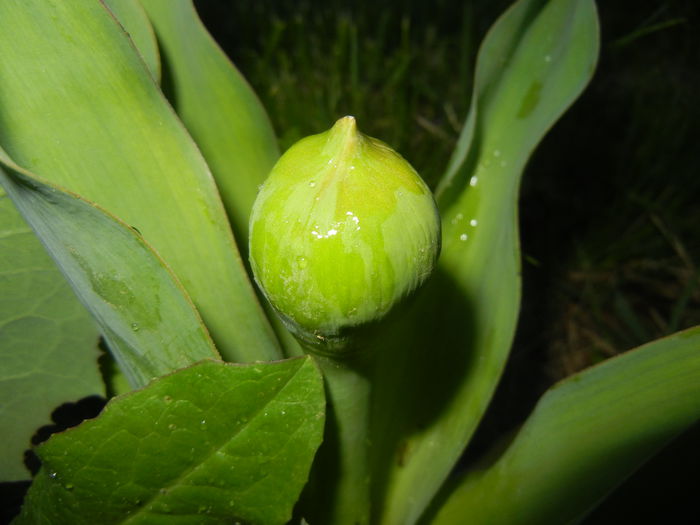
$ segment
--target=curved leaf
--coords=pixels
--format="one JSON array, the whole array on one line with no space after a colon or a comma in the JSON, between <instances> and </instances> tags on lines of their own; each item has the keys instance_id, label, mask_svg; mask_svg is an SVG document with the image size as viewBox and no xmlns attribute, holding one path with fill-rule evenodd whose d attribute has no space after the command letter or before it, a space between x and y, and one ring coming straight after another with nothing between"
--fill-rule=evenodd
<instances>
[{"instance_id":1,"label":"curved leaf","mask_svg":"<svg viewBox=\"0 0 700 525\"><path fill-rule=\"evenodd\" d=\"M161 71L160 57L156 40L155 35L147 16L138 0L103 0L104 2L125 30L139 52L154 79L158 82L160 81Z\"/></svg>"},{"instance_id":2,"label":"curved leaf","mask_svg":"<svg viewBox=\"0 0 700 525\"><path fill-rule=\"evenodd\" d=\"M179 283L136 231L82 199L42 182L14 165L0 149L0 182L25 218L36 232L71 284L75 292L97 321L119 364L133 386L143 386L152 379L205 358L217 358L218 354L197 312Z\"/></svg>"},{"instance_id":3,"label":"curved leaf","mask_svg":"<svg viewBox=\"0 0 700 525\"><path fill-rule=\"evenodd\" d=\"M250 211L257 194L258 187L262 184L279 155L275 134L264 109L252 89L211 37L198 17L191 0L141 0L156 30L170 77L173 105L207 159L218 185L242 253L247 253L248 226Z\"/></svg>"},{"instance_id":4,"label":"curved leaf","mask_svg":"<svg viewBox=\"0 0 700 525\"><path fill-rule=\"evenodd\" d=\"M100 205L140 231L146 239L170 265L194 301L225 359L247 361L280 357L278 342L261 308L241 262L218 193L203 158L158 89L128 37L101 3L88 0L69 2L46 2L42 0L11 0L0 2L0 144L17 164Z\"/></svg>"},{"instance_id":5,"label":"curved leaf","mask_svg":"<svg viewBox=\"0 0 700 525\"><path fill-rule=\"evenodd\" d=\"M51 411L60 404L93 395L104 395L104 386L97 366L99 333L88 313L79 302L47 253L29 227L19 214L4 191L0 187L0 364L0 426L3 430L3 446L0 452L0 481L15 481L29 479L30 475L23 462L23 452L30 447L30 440L37 428L51 423Z\"/></svg>"},{"instance_id":6,"label":"curved leaf","mask_svg":"<svg viewBox=\"0 0 700 525\"><path fill-rule=\"evenodd\" d=\"M199 525L228 523L285 524L291 517L292 509L306 481L314 454L321 441L324 421L323 380L310 357L280 362L241 366L214 362L203 362L155 381L145 389L115 399L107 405L100 416L62 434L54 436L37 450L44 466L28 493L18 524L167 524L171 523Z\"/></svg>"},{"instance_id":7,"label":"curved leaf","mask_svg":"<svg viewBox=\"0 0 700 525\"><path fill-rule=\"evenodd\" d=\"M640 347L566 379L550 389L541 399L506 451L492 465L483 465L467 474L439 512L434 523L448 525L468 520L478 523L517 525L523 524L566 523L581 517L663 446L685 429L700 419L700 327L696 327Z\"/></svg>"},{"instance_id":8,"label":"curved leaf","mask_svg":"<svg viewBox=\"0 0 700 525\"><path fill-rule=\"evenodd\" d=\"M403 426L392 423L398 430L388 429L378 416L378 455L390 456L392 463L379 476L387 483L386 507L378 511L384 524L414 524L452 468L473 433L490 400L505 363L515 331L520 299L520 268L517 220L517 197L521 174L534 147L590 80L598 55L598 21L593 0L521 0L508 10L490 30L479 52L471 111L454 157L437 195L443 218L443 250L437 273L413 310L414 326L422 327L418 333L394 335L396 350L388 353L379 369L380 381L393 403L378 408L378 414L403 413ZM401 381L410 383L412 392L397 387ZM402 360L410 363L396 366Z\"/></svg>"}]
</instances>

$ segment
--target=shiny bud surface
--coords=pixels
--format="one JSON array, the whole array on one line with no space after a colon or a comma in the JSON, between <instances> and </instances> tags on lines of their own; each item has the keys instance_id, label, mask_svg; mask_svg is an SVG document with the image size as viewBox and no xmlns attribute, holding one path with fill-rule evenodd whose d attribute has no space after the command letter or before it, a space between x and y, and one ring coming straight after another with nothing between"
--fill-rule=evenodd
<instances>
[{"instance_id":1,"label":"shiny bud surface","mask_svg":"<svg viewBox=\"0 0 700 525\"><path fill-rule=\"evenodd\" d=\"M350 346L356 328L381 319L396 303L410 294L429 276L435 266L440 244L440 222L432 193L408 162L382 142L359 133L353 117L343 117L329 131L303 139L291 147L279 160L259 192L251 214L250 229L250 260L256 281L292 333L309 346L326 353L340 353Z\"/></svg>"}]
</instances>

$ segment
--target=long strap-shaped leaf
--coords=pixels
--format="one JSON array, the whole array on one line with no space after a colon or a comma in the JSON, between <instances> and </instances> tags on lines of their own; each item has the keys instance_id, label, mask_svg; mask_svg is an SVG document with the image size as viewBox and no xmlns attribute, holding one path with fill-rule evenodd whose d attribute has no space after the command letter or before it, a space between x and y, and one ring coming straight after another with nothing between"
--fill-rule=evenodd
<instances>
[{"instance_id":1,"label":"long strap-shaped leaf","mask_svg":"<svg viewBox=\"0 0 700 525\"><path fill-rule=\"evenodd\" d=\"M117 360L133 387L143 386L152 379L206 358L218 358L218 354L197 312L181 286L164 264L136 231L90 203L40 180L17 166L0 149L0 183L37 234L71 284L76 294L95 317Z\"/></svg>"},{"instance_id":2,"label":"long strap-shaped leaf","mask_svg":"<svg viewBox=\"0 0 700 525\"><path fill-rule=\"evenodd\" d=\"M397 337L399 348L387 352L376 379L381 396L392 400L379 405L374 441L380 463L387 455L393 462L375 475L389 491L376 493L375 500L386 500L386 507L378 511L382 524L414 524L451 469L473 433L490 400L509 353L518 315L520 292L517 199L520 178L530 153L556 120L582 91L592 75L598 52L598 23L593 0L521 0L505 13L490 30L479 52L471 111L453 159L437 194L443 218L443 251L436 276L414 310L415 322L420 331Z\"/></svg>"},{"instance_id":3,"label":"long strap-shaped leaf","mask_svg":"<svg viewBox=\"0 0 700 525\"><path fill-rule=\"evenodd\" d=\"M687 427L700 419L700 326L653 342L570 377L551 388L542 398L507 450L491 465L479 467L466 475L437 516L435 525L466 522L511 525L568 523L589 510L652 455Z\"/></svg>"},{"instance_id":4,"label":"long strap-shaped leaf","mask_svg":"<svg viewBox=\"0 0 700 525\"><path fill-rule=\"evenodd\" d=\"M279 155L275 136L265 111L252 89L204 28L190 0L141 0L156 30L171 79L173 105L207 159L219 187L242 253L247 253L248 224L250 212L259 187L263 182Z\"/></svg>"},{"instance_id":5,"label":"long strap-shaped leaf","mask_svg":"<svg viewBox=\"0 0 700 525\"><path fill-rule=\"evenodd\" d=\"M129 36L155 80L160 81L161 73L161 69L160 56L155 34L146 14L138 0L102 0L123 27Z\"/></svg>"},{"instance_id":6,"label":"long strap-shaped leaf","mask_svg":"<svg viewBox=\"0 0 700 525\"><path fill-rule=\"evenodd\" d=\"M141 0L155 27L169 76L166 80L175 109L197 143L212 170L242 254L247 255L249 215L259 187L264 181L279 155L275 134L264 108L251 88L235 66L218 46L201 22L191 0ZM302 355L299 345L269 308L274 329L288 355Z\"/></svg>"},{"instance_id":7,"label":"long strap-shaped leaf","mask_svg":"<svg viewBox=\"0 0 700 525\"><path fill-rule=\"evenodd\" d=\"M47 2L40 0L11 0L0 2L0 144L19 165L95 202L139 230L169 264L192 297L225 359L243 361L279 358L278 343L258 303L239 256L218 193L203 158L162 95L128 37L101 3L90 0Z\"/></svg>"}]
</instances>

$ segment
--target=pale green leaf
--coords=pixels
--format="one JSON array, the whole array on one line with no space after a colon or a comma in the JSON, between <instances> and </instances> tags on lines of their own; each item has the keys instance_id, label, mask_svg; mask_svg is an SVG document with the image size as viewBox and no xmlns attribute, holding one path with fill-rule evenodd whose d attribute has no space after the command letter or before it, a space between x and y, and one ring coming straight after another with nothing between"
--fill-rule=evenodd
<instances>
[{"instance_id":1,"label":"pale green leaf","mask_svg":"<svg viewBox=\"0 0 700 525\"><path fill-rule=\"evenodd\" d=\"M315 452L321 441L324 422L323 380L311 357L279 362L244 365L204 362L155 381L145 389L113 399L99 417L65 433L53 437L37 451L44 465L29 492L18 524L101 524L159 524L204 525L244 523L271 525L288 523L292 516L292 508L306 482Z\"/></svg>"},{"instance_id":2,"label":"pale green leaf","mask_svg":"<svg viewBox=\"0 0 700 525\"><path fill-rule=\"evenodd\" d=\"M240 251L245 257L248 252L249 215L259 187L264 181L279 155L276 138L264 108L244 78L208 33L198 16L190 0L142 0L142 4L148 13L156 30L168 76L165 81L172 104L198 145L211 168L236 237ZM302 355L295 340L279 322L272 309L268 308L276 332L288 355Z\"/></svg>"},{"instance_id":3,"label":"pale green leaf","mask_svg":"<svg viewBox=\"0 0 700 525\"><path fill-rule=\"evenodd\" d=\"M0 424L3 446L0 452L0 481L15 481L29 479L30 475L23 462L23 452L30 447L30 439L38 427L51 424L51 411L65 402L73 402L91 395L104 395L104 389L97 365L97 346L99 334L92 319L76 298L44 248L19 214L4 191L0 187L0 364Z\"/></svg>"},{"instance_id":4,"label":"pale green leaf","mask_svg":"<svg viewBox=\"0 0 700 525\"><path fill-rule=\"evenodd\" d=\"M130 40L101 3L89 0L50 3L42 0L11 0L0 2L0 143L15 163L105 208L131 226L137 228L174 271L194 301L225 359L244 361L272 359L281 356L277 340L261 308L239 257L219 195L203 157L165 100Z\"/></svg>"},{"instance_id":5,"label":"pale green leaf","mask_svg":"<svg viewBox=\"0 0 700 525\"><path fill-rule=\"evenodd\" d=\"M138 0L103 0L106 5L122 26L139 52L154 79L159 82L161 74L161 66L159 53L155 35L147 16Z\"/></svg>"},{"instance_id":6,"label":"pale green leaf","mask_svg":"<svg viewBox=\"0 0 700 525\"><path fill-rule=\"evenodd\" d=\"M177 112L201 149L211 168L219 188L242 253L247 253L248 226L249 216L258 188L262 184L279 155L275 135L264 109L252 89L205 29L190 0L141 0L156 31L170 78L171 100Z\"/></svg>"},{"instance_id":7,"label":"pale green leaf","mask_svg":"<svg viewBox=\"0 0 700 525\"><path fill-rule=\"evenodd\" d=\"M117 361L133 386L143 386L152 379L205 358L217 358L218 354L197 312L182 287L144 240L138 232L87 202L33 177L15 167L0 149L0 182L70 282L76 294L95 318Z\"/></svg>"},{"instance_id":8,"label":"pale green leaf","mask_svg":"<svg viewBox=\"0 0 700 525\"><path fill-rule=\"evenodd\" d=\"M379 467L377 500L386 500L386 506L377 510L384 524L414 524L452 468L473 433L490 400L505 363L513 339L520 300L520 263L517 221L518 184L528 158L548 129L582 91L592 75L598 54L598 21L593 0L521 0L508 10L490 30L479 52L471 112L453 159L437 195L443 219L443 250L437 274L414 308L412 325L420 327L416 332L399 329L394 337L396 350L386 352L377 377L390 401L381 405L376 413L403 413L401 425L393 417L391 427L380 419L376 430L379 454L390 458L391 464ZM412 386L400 388L401 380Z\"/></svg>"},{"instance_id":9,"label":"pale green leaf","mask_svg":"<svg viewBox=\"0 0 700 525\"><path fill-rule=\"evenodd\" d=\"M685 429L700 419L700 326L648 344L570 377L551 388L541 399L533 412L506 450L491 464L481 465L469 472L455 489L433 523L449 525L466 521L496 525L563 524L581 517L651 456Z\"/></svg>"}]
</instances>

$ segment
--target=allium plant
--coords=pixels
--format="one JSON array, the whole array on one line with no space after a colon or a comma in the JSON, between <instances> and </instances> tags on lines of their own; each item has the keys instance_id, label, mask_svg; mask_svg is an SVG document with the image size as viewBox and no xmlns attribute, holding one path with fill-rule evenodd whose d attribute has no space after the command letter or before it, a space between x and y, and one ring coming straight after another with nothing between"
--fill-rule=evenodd
<instances>
[{"instance_id":1,"label":"allium plant","mask_svg":"<svg viewBox=\"0 0 700 525\"><path fill-rule=\"evenodd\" d=\"M697 420L700 413L700 327L661 339L565 379L544 394L518 433L464 473L452 472L488 406L508 356L518 316L520 283L517 207L519 180L530 155L547 131L583 90L594 72L598 51L598 22L594 0L519 0L496 21L479 49L469 112L457 146L434 193L392 147L357 130L363 125L344 115L330 130L302 140L280 158L274 133L256 95L207 33L189 0L3 0L0 5L0 412L3 443L0 466L3 482L30 479L22 458L36 429L48 423L54 407L95 394L112 397L99 416L53 437L35 449L41 463L16 522L22 524L232 524L564 524L577 521L659 449ZM98 340L103 341L117 367L109 373L98 369Z\"/></svg>"}]
</instances>

